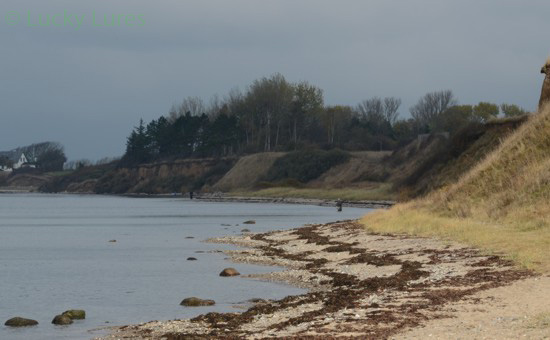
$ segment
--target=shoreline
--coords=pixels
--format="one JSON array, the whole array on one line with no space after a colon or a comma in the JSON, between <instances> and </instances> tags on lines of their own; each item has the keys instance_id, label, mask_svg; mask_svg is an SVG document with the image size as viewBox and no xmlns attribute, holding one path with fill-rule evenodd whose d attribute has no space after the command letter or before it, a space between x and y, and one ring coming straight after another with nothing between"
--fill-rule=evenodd
<instances>
[{"instance_id":1,"label":"shoreline","mask_svg":"<svg viewBox=\"0 0 550 340\"><path fill-rule=\"evenodd\" d=\"M228 196L225 194L198 194L194 196L194 200L208 202L250 203L285 204L311 205L329 207L336 207L336 201L327 199L288 198L257 197L237 196ZM13 187L0 187L0 194L30 193L49 194L80 195L115 196L134 198L176 198L187 199L186 195L180 194L100 194L88 192L65 192L53 193L37 191L37 188L31 187L27 188ZM356 208L379 209L386 209L392 207L397 202L385 200L363 200L361 201L343 201L343 207Z\"/></svg>"},{"instance_id":2,"label":"shoreline","mask_svg":"<svg viewBox=\"0 0 550 340\"><path fill-rule=\"evenodd\" d=\"M0 194L8 194L27 193L37 193L37 188L35 187L0 187Z\"/></svg>"},{"instance_id":3,"label":"shoreline","mask_svg":"<svg viewBox=\"0 0 550 340\"><path fill-rule=\"evenodd\" d=\"M202 197L200 196L196 199L211 202L224 202L247 203L264 203L287 204L311 205L336 207L336 200L320 199L289 198L252 197L226 196L219 197L211 196L206 196ZM395 202L391 201L343 201L343 207L378 209L389 208L396 204Z\"/></svg>"},{"instance_id":4,"label":"shoreline","mask_svg":"<svg viewBox=\"0 0 550 340\"><path fill-rule=\"evenodd\" d=\"M398 338L404 332L419 332L423 325L448 319L456 304L472 305L476 309L482 301L484 308L491 308L491 298L479 298L484 294L503 290L517 289L518 285L550 283L550 278L537 276L532 272L518 268L498 257L481 254L478 250L455 243L447 243L433 239L398 235L384 235L368 233L358 221L343 221L326 224L310 225L291 230L215 238L206 242L237 245L239 249L225 252L235 264L246 263L285 267L285 271L245 276L249 278L285 283L308 289L307 293L274 301L260 300L243 313L209 313L189 320L155 321L141 324L110 328L114 333L101 339L131 338L138 339L164 339L173 340L191 338L331 338L345 336L352 338ZM500 313L502 306L492 306L493 312ZM419 339L428 336L420 331Z\"/></svg>"},{"instance_id":5,"label":"shoreline","mask_svg":"<svg viewBox=\"0 0 550 340\"><path fill-rule=\"evenodd\" d=\"M251 203L291 204L324 206L329 207L336 207L336 200L326 199L296 198L276 197L261 197L239 196L231 196L224 193L212 194L208 193L204 194L199 193L194 196L193 200L211 202ZM362 200L358 201L343 201L343 207L377 209L384 209L389 208L396 204L396 201L382 200ZM114 196L119 196L137 198L169 198L176 197L186 199L186 195L182 194L120 194Z\"/></svg>"}]
</instances>

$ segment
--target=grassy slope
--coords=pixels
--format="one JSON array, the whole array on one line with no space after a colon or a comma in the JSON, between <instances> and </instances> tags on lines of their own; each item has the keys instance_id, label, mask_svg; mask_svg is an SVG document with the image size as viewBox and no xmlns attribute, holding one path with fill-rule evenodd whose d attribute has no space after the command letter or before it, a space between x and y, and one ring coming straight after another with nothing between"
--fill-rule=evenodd
<instances>
[{"instance_id":1,"label":"grassy slope","mask_svg":"<svg viewBox=\"0 0 550 340\"><path fill-rule=\"evenodd\" d=\"M366 200L393 200L397 197L391 190L391 184L362 180L366 172L379 170L383 157L389 156L390 152L352 152L352 158L346 163L335 166L315 180L300 188L288 187L277 187L254 190L253 185L266 174L275 159L267 163L258 157L267 157L260 154L243 157L237 165L243 165L232 170L214 187L220 187L219 183L235 177L241 181L246 173L248 186L240 185L232 185L229 194L235 196L260 197L322 199L340 199L353 201ZM256 163L263 164L260 168ZM279 158L283 154L277 154ZM253 159L255 163L250 164Z\"/></svg>"},{"instance_id":2,"label":"grassy slope","mask_svg":"<svg viewBox=\"0 0 550 340\"><path fill-rule=\"evenodd\" d=\"M226 192L229 191L249 189L267 173L276 160L284 155L284 153L276 152L269 153L262 153L241 157L232 169L228 172L213 186L213 190L217 190Z\"/></svg>"},{"instance_id":3,"label":"grassy slope","mask_svg":"<svg viewBox=\"0 0 550 340\"><path fill-rule=\"evenodd\" d=\"M362 220L368 229L379 232L401 232L429 236L436 236L468 243L491 252L502 253L524 266L544 272L550 272L550 199L550 106L544 112L533 117L505 140L500 146L481 161L454 184L433 193L424 198L397 206L390 210L367 216Z\"/></svg>"},{"instance_id":4,"label":"grassy slope","mask_svg":"<svg viewBox=\"0 0 550 340\"><path fill-rule=\"evenodd\" d=\"M461 176L472 168L482 159L497 148L501 142L526 121L527 116L508 119L498 119L485 124L479 124L473 123L465 127L449 139L430 137L421 144L413 142L395 152L389 160L393 164L397 164L396 168L392 170L392 175L389 181L393 183L395 189L403 199L415 198L426 194L432 191L456 182Z\"/></svg>"},{"instance_id":5,"label":"grassy slope","mask_svg":"<svg viewBox=\"0 0 550 340\"><path fill-rule=\"evenodd\" d=\"M391 184L377 184L370 188L367 189L363 188L330 188L326 189L314 188L301 188L281 187L258 190L259 191L235 191L230 193L230 195L238 196L257 197L271 197L278 198L282 197L289 198L322 199L339 199L352 201L371 200L394 200L395 196L391 191Z\"/></svg>"}]
</instances>

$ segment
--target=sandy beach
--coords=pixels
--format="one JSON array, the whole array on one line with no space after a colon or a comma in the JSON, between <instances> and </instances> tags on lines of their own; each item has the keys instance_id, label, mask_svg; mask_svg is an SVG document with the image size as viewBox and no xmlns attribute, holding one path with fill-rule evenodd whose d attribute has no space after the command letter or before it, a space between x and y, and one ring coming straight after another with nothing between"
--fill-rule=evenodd
<instances>
[{"instance_id":1,"label":"sandy beach","mask_svg":"<svg viewBox=\"0 0 550 340\"><path fill-rule=\"evenodd\" d=\"M500 257L483 255L477 250L454 243L448 243L432 239L368 233L357 221L344 221L321 225L311 225L292 230L210 239L206 242L238 245L243 249L226 252L234 263L250 263L286 267L285 271L259 275L247 275L251 278L281 282L307 288L309 293L297 296L290 296L278 301L254 300L244 312L228 313L209 313L189 320L155 321L142 324L112 328L112 334L102 339L170 339L223 338L318 338L421 339L429 337L438 339L461 338L515 339L522 337L533 339L547 339L550 331L547 318L550 308L545 301L550 291L550 278L520 269ZM230 284L238 284L239 278L228 278Z\"/></svg>"}]
</instances>

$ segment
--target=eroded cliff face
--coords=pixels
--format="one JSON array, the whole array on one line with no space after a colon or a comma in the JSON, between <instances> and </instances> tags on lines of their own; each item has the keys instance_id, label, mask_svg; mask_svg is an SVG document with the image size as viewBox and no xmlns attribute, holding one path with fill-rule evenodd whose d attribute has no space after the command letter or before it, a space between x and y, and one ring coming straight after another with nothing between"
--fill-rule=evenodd
<instances>
[{"instance_id":1,"label":"eroded cliff face","mask_svg":"<svg viewBox=\"0 0 550 340\"><path fill-rule=\"evenodd\" d=\"M164 163L148 164L142 165L137 168L137 175L141 178L165 178L177 176L200 177L209 169L217 164L218 160L210 159L196 159L192 160L180 160L168 163Z\"/></svg>"},{"instance_id":2,"label":"eroded cliff face","mask_svg":"<svg viewBox=\"0 0 550 340\"><path fill-rule=\"evenodd\" d=\"M4 174L0 175L0 187L11 189L21 189L30 191L34 191L43 184L48 182L51 178L50 176L37 174L27 173L28 174L22 173L24 174L15 174L11 175Z\"/></svg>"},{"instance_id":3,"label":"eroded cliff face","mask_svg":"<svg viewBox=\"0 0 550 340\"><path fill-rule=\"evenodd\" d=\"M129 168L118 168L112 165L110 168L92 167L79 170L67 177L60 179L42 187L42 191L53 192L104 193L118 194L133 193L161 194L168 193L183 193L200 189L206 191L232 167L236 160L229 158L223 159L194 159L144 164Z\"/></svg>"}]
</instances>

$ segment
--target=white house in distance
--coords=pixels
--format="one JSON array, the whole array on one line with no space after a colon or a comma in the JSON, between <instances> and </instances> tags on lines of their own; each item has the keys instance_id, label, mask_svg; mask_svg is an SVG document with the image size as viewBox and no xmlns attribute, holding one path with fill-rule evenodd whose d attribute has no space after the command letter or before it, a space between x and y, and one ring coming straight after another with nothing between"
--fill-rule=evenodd
<instances>
[{"instance_id":1,"label":"white house in distance","mask_svg":"<svg viewBox=\"0 0 550 340\"><path fill-rule=\"evenodd\" d=\"M24 167L36 168L35 167L35 165L30 162L29 161L24 153L22 153L17 162L13 165L13 169L18 169Z\"/></svg>"},{"instance_id":2,"label":"white house in distance","mask_svg":"<svg viewBox=\"0 0 550 340\"><path fill-rule=\"evenodd\" d=\"M30 162L29 161L24 153L22 153L16 163L14 163L12 169L7 166L0 166L0 171L9 172L21 168L35 168L35 165Z\"/></svg>"}]
</instances>

